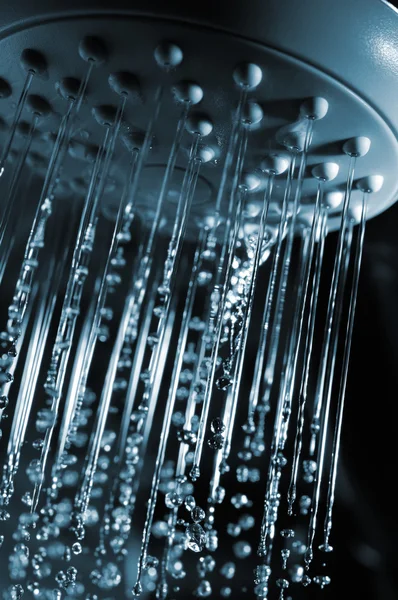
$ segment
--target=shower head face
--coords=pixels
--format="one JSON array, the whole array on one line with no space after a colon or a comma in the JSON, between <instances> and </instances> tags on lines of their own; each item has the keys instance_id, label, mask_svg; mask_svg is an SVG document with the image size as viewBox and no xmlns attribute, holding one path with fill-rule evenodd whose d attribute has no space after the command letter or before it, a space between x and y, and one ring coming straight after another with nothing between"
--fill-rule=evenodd
<instances>
[{"instance_id":1,"label":"shower head face","mask_svg":"<svg viewBox=\"0 0 398 600\"><path fill-rule=\"evenodd\" d=\"M303 135L306 123L300 107L305 98L321 96L328 100L329 113L316 124L308 157L303 189L302 211L311 211L318 183L311 176L312 166L327 161L335 161L340 168L337 178L325 185L328 191L344 190L349 158L343 153L344 142L349 138L366 135L371 141L371 150L358 163L356 178L377 174L384 177L383 189L371 196L368 214L369 218L386 209L397 197L395 169L398 159L398 146L394 132L379 113L349 88L316 68L285 53L219 31L155 18L123 18L96 15L96 19L77 16L24 27L22 31L12 32L1 40L0 72L14 92L0 101L0 115L5 125L0 135L5 140L25 74L18 62L5 58L20 56L25 47L39 50L49 60L48 79L34 79L31 90L40 94L51 104L52 112L46 120L40 118L30 150L48 161L57 128L68 104L56 90L56 84L66 77L83 80L87 66L77 52L81 39L88 35L101 37L109 48L108 60L93 71L76 124L62 176L62 194L71 195L87 186L92 162L103 135L103 127L93 118L92 109L99 106L117 106L119 97L107 82L112 73L131 72L137 79L137 91L128 97L121 128L120 140L136 135L144 135L157 86L163 82L166 88L146 167L138 203L140 214L149 217L154 211L163 169L166 165L175 124L181 111L172 89L181 81L196 81L204 91L203 99L193 109L208 116L214 124L213 130L201 142L212 150L213 158L203 166L192 209L193 221L204 219L213 213L234 112L239 98L239 90L232 79L236 66L247 60L260 66L264 76L250 97L262 108L263 118L251 127L244 169L261 174L261 161L265 153L287 153L290 140ZM128 145L119 140L103 199L106 213L112 214L120 196L129 162ZM183 49L183 61L169 73L163 73L154 59L154 50L162 40L172 40ZM177 171L164 209L171 220L181 182ZM187 157L192 138L186 131L176 166L182 168ZM274 188L274 200L282 202L284 187L281 177L277 177ZM251 194L251 203L262 203L264 185ZM330 229L338 227L338 208L335 219L331 208ZM17 151L23 144L22 137L15 145ZM23 112L23 118L29 121L29 115Z\"/></svg>"}]
</instances>

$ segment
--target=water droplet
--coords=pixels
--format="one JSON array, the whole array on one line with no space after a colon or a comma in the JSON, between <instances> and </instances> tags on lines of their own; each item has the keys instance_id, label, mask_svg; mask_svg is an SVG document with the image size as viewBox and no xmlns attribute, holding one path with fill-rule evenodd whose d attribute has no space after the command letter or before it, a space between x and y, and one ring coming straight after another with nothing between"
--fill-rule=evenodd
<instances>
[{"instance_id":1,"label":"water droplet","mask_svg":"<svg viewBox=\"0 0 398 600\"><path fill-rule=\"evenodd\" d=\"M192 520L196 523L198 523L204 520L206 515L205 511L201 508L197 506L195 506L192 511L191 514Z\"/></svg>"},{"instance_id":2,"label":"water droplet","mask_svg":"<svg viewBox=\"0 0 398 600\"><path fill-rule=\"evenodd\" d=\"M150 377L150 373L148 369L147 369L143 371L142 372L140 375L140 379L145 383L149 381Z\"/></svg>"},{"instance_id":3,"label":"water droplet","mask_svg":"<svg viewBox=\"0 0 398 600\"><path fill-rule=\"evenodd\" d=\"M198 332L203 331L205 327L205 323L198 317L193 317L191 320L189 325L190 329L191 329Z\"/></svg>"},{"instance_id":4,"label":"water droplet","mask_svg":"<svg viewBox=\"0 0 398 600\"><path fill-rule=\"evenodd\" d=\"M208 444L210 448L217 451L222 449L224 445L224 438L222 434L215 434L208 440Z\"/></svg>"},{"instance_id":5,"label":"water droplet","mask_svg":"<svg viewBox=\"0 0 398 600\"><path fill-rule=\"evenodd\" d=\"M299 501L300 511L301 514L304 515L308 514L309 509L311 505L311 498L308 496L305 495L301 497Z\"/></svg>"},{"instance_id":6,"label":"water droplet","mask_svg":"<svg viewBox=\"0 0 398 600\"><path fill-rule=\"evenodd\" d=\"M94 584L103 590L111 590L118 586L122 580L122 576L119 567L115 563L109 562L103 566L91 572L90 576Z\"/></svg>"},{"instance_id":7,"label":"water droplet","mask_svg":"<svg viewBox=\"0 0 398 600\"><path fill-rule=\"evenodd\" d=\"M220 504L224 501L226 493L226 492L225 488L219 485L215 490L214 495L214 501L219 504Z\"/></svg>"},{"instance_id":8,"label":"water droplet","mask_svg":"<svg viewBox=\"0 0 398 600\"><path fill-rule=\"evenodd\" d=\"M246 558L250 555L252 551L251 547L249 543L245 541L238 541L238 542L234 544L233 549L234 553L237 558L242 559Z\"/></svg>"},{"instance_id":9,"label":"water droplet","mask_svg":"<svg viewBox=\"0 0 398 600\"><path fill-rule=\"evenodd\" d=\"M159 343L159 336L156 334L150 334L147 339L147 343L150 348L152 348Z\"/></svg>"},{"instance_id":10,"label":"water droplet","mask_svg":"<svg viewBox=\"0 0 398 600\"><path fill-rule=\"evenodd\" d=\"M252 441L250 445L250 448L252 452L255 457L259 457L264 453L265 449L265 444L263 439L261 438L257 438L255 437Z\"/></svg>"},{"instance_id":11,"label":"water droplet","mask_svg":"<svg viewBox=\"0 0 398 600\"><path fill-rule=\"evenodd\" d=\"M216 417L218 418L213 419L211 423L211 429L212 433L217 434L222 433L224 432L226 428L220 417Z\"/></svg>"},{"instance_id":12,"label":"water droplet","mask_svg":"<svg viewBox=\"0 0 398 600\"><path fill-rule=\"evenodd\" d=\"M132 592L134 596L138 596L141 595L143 589L141 584L142 583L138 582L134 585Z\"/></svg>"},{"instance_id":13,"label":"water droplet","mask_svg":"<svg viewBox=\"0 0 398 600\"><path fill-rule=\"evenodd\" d=\"M242 426L243 431L249 435L253 435L255 433L256 429L255 424L253 420L253 418L252 418L245 423Z\"/></svg>"},{"instance_id":14,"label":"water droplet","mask_svg":"<svg viewBox=\"0 0 398 600\"><path fill-rule=\"evenodd\" d=\"M217 550L218 546L218 535L216 530L209 530L207 534L207 539L206 546L209 551L214 552Z\"/></svg>"},{"instance_id":15,"label":"water droplet","mask_svg":"<svg viewBox=\"0 0 398 600\"><path fill-rule=\"evenodd\" d=\"M227 579L232 579L234 576L236 571L236 567L235 563L231 562L227 562L221 567L220 571L221 575Z\"/></svg>"},{"instance_id":16,"label":"water droplet","mask_svg":"<svg viewBox=\"0 0 398 600\"><path fill-rule=\"evenodd\" d=\"M162 521L158 521L153 524L152 529L152 533L156 538L160 538L165 537L168 533L168 526L166 522Z\"/></svg>"},{"instance_id":17,"label":"water droplet","mask_svg":"<svg viewBox=\"0 0 398 600\"><path fill-rule=\"evenodd\" d=\"M202 527L198 523L194 523L187 526L185 531L187 538L187 547L191 550L195 552L201 552L206 544L206 534Z\"/></svg>"},{"instance_id":18,"label":"water droplet","mask_svg":"<svg viewBox=\"0 0 398 600\"><path fill-rule=\"evenodd\" d=\"M30 462L28 467L26 470L26 475L27 473L29 479L32 484L40 483L42 480L43 476L41 470L42 469L40 460L36 459L35 459Z\"/></svg>"},{"instance_id":19,"label":"water droplet","mask_svg":"<svg viewBox=\"0 0 398 600\"><path fill-rule=\"evenodd\" d=\"M242 530L248 530L254 527L255 523L255 520L253 516L249 514L244 514L239 517L238 523Z\"/></svg>"},{"instance_id":20,"label":"water droplet","mask_svg":"<svg viewBox=\"0 0 398 600\"><path fill-rule=\"evenodd\" d=\"M196 504L195 498L191 495L189 495L185 497L184 504L186 508L188 511L192 511L195 508Z\"/></svg>"},{"instance_id":21,"label":"water droplet","mask_svg":"<svg viewBox=\"0 0 398 600\"><path fill-rule=\"evenodd\" d=\"M32 500L30 492L25 492L21 498L21 500L25 505L30 506L32 505Z\"/></svg>"},{"instance_id":22,"label":"water droplet","mask_svg":"<svg viewBox=\"0 0 398 600\"><path fill-rule=\"evenodd\" d=\"M162 305L157 305L156 307L155 305L153 312L155 316L156 317L160 319L165 313L165 307Z\"/></svg>"},{"instance_id":23,"label":"water droplet","mask_svg":"<svg viewBox=\"0 0 398 600\"><path fill-rule=\"evenodd\" d=\"M225 373L216 380L216 384L217 388L223 391L227 390L229 387L233 385L233 380L232 376L227 373Z\"/></svg>"},{"instance_id":24,"label":"water droplet","mask_svg":"<svg viewBox=\"0 0 398 600\"><path fill-rule=\"evenodd\" d=\"M287 561L290 555L290 550L288 549L283 549L281 550L282 562L282 568L285 569L287 568Z\"/></svg>"},{"instance_id":25,"label":"water droplet","mask_svg":"<svg viewBox=\"0 0 398 600\"><path fill-rule=\"evenodd\" d=\"M36 422L36 428L38 432L43 433L49 428L53 426L56 418L56 414L53 410L45 408L40 410L37 415Z\"/></svg>"},{"instance_id":26,"label":"water droplet","mask_svg":"<svg viewBox=\"0 0 398 600\"><path fill-rule=\"evenodd\" d=\"M4 396L0 396L0 410L3 410L7 408L9 401L7 396L3 395Z\"/></svg>"},{"instance_id":27,"label":"water droplet","mask_svg":"<svg viewBox=\"0 0 398 600\"><path fill-rule=\"evenodd\" d=\"M230 597L232 593L232 589L229 587L226 586L222 587L220 591L220 595L224 598L228 598Z\"/></svg>"},{"instance_id":28,"label":"water droplet","mask_svg":"<svg viewBox=\"0 0 398 600\"><path fill-rule=\"evenodd\" d=\"M213 572L216 565L216 561L211 555L208 555L200 557L199 561L197 565L197 570L199 575L203 580L206 576L208 572L209 573Z\"/></svg>"},{"instance_id":29,"label":"water droplet","mask_svg":"<svg viewBox=\"0 0 398 600\"><path fill-rule=\"evenodd\" d=\"M252 458L252 452L247 450L243 450L239 452L238 453L238 458L246 462L250 461Z\"/></svg>"},{"instance_id":30,"label":"water droplet","mask_svg":"<svg viewBox=\"0 0 398 600\"><path fill-rule=\"evenodd\" d=\"M252 503L245 494L237 494L231 498L231 502L236 509L239 509L245 506L250 507L252 506Z\"/></svg>"},{"instance_id":31,"label":"water droplet","mask_svg":"<svg viewBox=\"0 0 398 600\"><path fill-rule=\"evenodd\" d=\"M190 472L190 476L192 480L192 481L196 481L200 476L200 469L198 465L194 465L191 470Z\"/></svg>"},{"instance_id":32,"label":"water droplet","mask_svg":"<svg viewBox=\"0 0 398 600\"><path fill-rule=\"evenodd\" d=\"M10 513L9 513L5 510L4 509L0 509L0 521L6 521L10 519Z\"/></svg>"},{"instance_id":33,"label":"water droplet","mask_svg":"<svg viewBox=\"0 0 398 600\"><path fill-rule=\"evenodd\" d=\"M303 473L304 471L303 480L307 483L312 483L314 480L314 473L315 475L317 469L317 465L315 461L311 460L307 460L303 461Z\"/></svg>"},{"instance_id":34,"label":"water droplet","mask_svg":"<svg viewBox=\"0 0 398 600\"><path fill-rule=\"evenodd\" d=\"M11 586L10 591L10 596L11 600L21 600L21 599L24 594L24 589L21 584L16 584Z\"/></svg>"},{"instance_id":35,"label":"water droplet","mask_svg":"<svg viewBox=\"0 0 398 600\"><path fill-rule=\"evenodd\" d=\"M267 583L268 580L271 575L271 568L267 565L259 565L255 568L254 573L255 579L255 583Z\"/></svg>"},{"instance_id":36,"label":"water droplet","mask_svg":"<svg viewBox=\"0 0 398 600\"><path fill-rule=\"evenodd\" d=\"M194 593L198 597L208 597L212 594L212 589L209 581L203 580L196 589Z\"/></svg>"},{"instance_id":37,"label":"water droplet","mask_svg":"<svg viewBox=\"0 0 398 600\"><path fill-rule=\"evenodd\" d=\"M232 523L228 523L227 526L227 533L232 537L237 537L240 535L241 531L241 527L237 524Z\"/></svg>"},{"instance_id":38,"label":"water droplet","mask_svg":"<svg viewBox=\"0 0 398 600\"><path fill-rule=\"evenodd\" d=\"M255 594L262 600L268 596L268 587L267 583L260 583L256 585L254 589Z\"/></svg>"},{"instance_id":39,"label":"water droplet","mask_svg":"<svg viewBox=\"0 0 398 600\"><path fill-rule=\"evenodd\" d=\"M166 494L165 499L165 503L167 508L172 509L181 506L184 500L182 496L176 492L170 492Z\"/></svg>"},{"instance_id":40,"label":"water droplet","mask_svg":"<svg viewBox=\"0 0 398 600\"><path fill-rule=\"evenodd\" d=\"M281 530L280 535L285 538L294 538L295 534L294 530L290 529L283 529L285 530Z\"/></svg>"},{"instance_id":41,"label":"water droplet","mask_svg":"<svg viewBox=\"0 0 398 600\"><path fill-rule=\"evenodd\" d=\"M154 568L158 567L159 563L159 562L158 558L150 555L148 555L145 562L145 568L147 569Z\"/></svg>"},{"instance_id":42,"label":"water droplet","mask_svg":"<svg viewBox=\"0 0 398 600\"><path fill-rule=\"evenodd\" d=\"M291 579L293 583L299 583L302 581L304 574L304 569L302 565L296 565L298 564L294 565L289 568L289 572Z\"/></svg>"},{"instance_id":43,"label":"water droplet","mask_svg":"<svg viewBox=\"0 0 398 600\"><path fill-rule=\"evenodd\" d=\"M329 576L325 575L318 575L320 576L315 576L313 579L314 582L322 588L320 589L322 589L331 583L331 579Z\"/></svg>"},{"instance_id":44,"label":"water droplet","mask_svg":"<svg viewBox=\"0 0 398 600\"><path fill-rule=\"evenodd\" d=\"M81 554L82 550L82 547L80 543L79 542L75 542L72 546L72 552L76 555L77 555Z\"/></svg>"},{"instance_id":45,"label":"water droplet","mask_svg":"<svg viewBox=\"0 0 398 600\"><path fill-rule=\"evenodd\" d=\"M32 442L32 447L36 450L41 450L42 447L44 442L42 438L40 438Z\"/></svg>"},{"instance_id":46,"label":"water droplet","mask_svg":"<svg viewBox=\"0 0 398 600\"><path fill-rule=\"evenodd\" d=\"M211 272L202 270L198 274L198 285L200 286L204 286L208 285L211 281L213 277Z\"/></svg>"},{"instance_id":47,"label":"water droplet","mask_svg":"<svg viewBox=\"0 0 398 600\"><path fill-rule=\"evenodd\" d=\"M319 546L319 550L323 551L321 552L329 553L333 552L333 547L331 545L327 544L322 544Z\"/></svg>"}]
</instances>

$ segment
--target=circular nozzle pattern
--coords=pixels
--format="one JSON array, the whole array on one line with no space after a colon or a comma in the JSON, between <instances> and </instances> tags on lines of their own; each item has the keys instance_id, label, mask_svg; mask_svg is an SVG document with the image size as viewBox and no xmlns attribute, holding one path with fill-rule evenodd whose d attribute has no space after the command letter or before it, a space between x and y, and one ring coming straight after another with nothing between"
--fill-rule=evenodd
<instances>
[{"instance_id":1,"label":"circular nozzle pattern","mask_svg":"<svg viewBox=\"0 0 398 600\"><path fill-rule=\"evenodd\" d=\"M213 124L211 120L204 114L194 113L189 116L187 120L186 127L187 131L191 134L198 134L202 137L206 137L212 132L213 128Z\"/></svg>"},{"instance_id":2,"label":"circular nozzle pattern","mask_svg":"<svg viewBox=\"0 0 398 600\"><path fill-rule=\"evenodd\" d=\"M243 113L242 118L244 125L251 127L258 125L262 121L264 114L262 107L258 103L253 101L248 101L245 105L243 109Z\"/></svg>"},{"instance_id":3,"label":"circular nozzle pattern","mask_svg":"<svg viewBox=\"0 0 398 600\"><path fill-rule=\"evenodd\" d=\"M343 202L345 195L343 191L333 190L334 191L329 191L324 194L323 199L323 204L331 210L336 210Z\"/></svg>"},{"instance_id":4,"label":"circular nozzle pattern","mask_svg":"<svg viewBox=\"0 0 398 600\"><path fill-rule=\"evenodd\" d=\"M213 148L209 146L205 145L207 146L203 146L199 147L197 154L198 158L203 162L201 163L207 163L212 161L215 157L215 152Z\"/></svg>"},{"instance_id":5,"label":"circular nozzle pattern","mask_svg":"<svg viewBox=\"0 0 398 600\"><path fill-rule=\"evenodd\" d=\"M112 126L115 120L116 114L117 114L117 110L114 106L110 105L99 105L101 106L94 107L92 111L94 117L98 124L108 127Z\"/></svg>"},{"instance_id":6,"label":"circular nozzle pattern","mask_svg":"<svg viewBox=\"0 0 398 600\"><path fill-rule=\"evenodd\" d=\"M289 161L286 157L276 154L269 154L264 157L261 162L261 169L265 172L269 174L279 175L285 172L289 165Z\"/></svg>"},{"instance_id":7,"label":"circular nozzle pattern","mask_svg":"<svg viewBox=\"0 0 398 600\"><path fill-rule=\"evenodd\" d=\"M180 47L174 43L165 41L159 44L156 48L154 52L155 59L157 63L162 69L169 70L178 66L182 62L183 58L183 53Z\"/></svg>"},{"instance_id":8,"label":"circular nozzle pattern","mask_svg":"<svg viewBox=\"0 0 398 600\"><path fill-rule=\"evenodd\" d=\"M263 73L261 68L257 65L253 63L241 63L234 69L233 76L234 80L238 87L243 88L247 90L253 90L258 87L261 82L263 77Z\"/></svg>"},{"instance_id":9,"label":"circular nozzle pattern","mask_svg":"<svg viewBox=\"0 0 398 600\"><path fill-rule=\"evenodd\" d=\"M97 67L101 65L107 60L108 56L108 51L107 47L105 43L101 38L94 36L85 36L81 41L79 45L79 54L82 59L87 62L93 63Z\"/></svg>"},{"instance_id":10,"label":"circular nozzle pattern","mask_svg":"<svg viewBox=\"0 0 398 600\"><path fill-rule=\"evenodd\" d=\"M131 99L133 96L138 97L140 94L140 85L137 77L131 73L123 71L123 72L112 73L108 79L109 84L112 90L118 94L126 96Z\"/></svg>"},{"instance_id":11,"label":"circular nozzle pattern","mask_svg":"<svg viewBox=\"0 0 398 600\"><path fill-rule=\"evenodd\" d=\"M56 89L59 94L63 99L68 100L76 100L79 92L81 83L80 80L72 77L64 77L60 81L56 83Z\"/></svg>"},{"instance_id":12,"label":"circular nozzle pattern","mask_svg":"<svg viewBox=\"0 0 398 600\"><path fill-rule=\"evenodd\" d=\"M262 178L258 173L254 172L245 172L242 176L241 186L242 186L246 189L248 193L252 193L259 190L262 183Z\"/></svg>"},{"instance_id":13,"label":"circular nozzle pattern","mask_svg":"<svg viewBox=\"0 0 398 600\"><path fill-rule=\"evenodd\" d=\"M362 178L356 182L356 187L364 193L377 193L382 188L384 181L384 177L380 175L373 175Z\"/></svg>"},{"instance_id":14,"label":"circular nozzle pattern","mask_svg":"<svg viewBox=\"0 0 398 600\"><path fill-rule=\"evenodd\" d=\"M188 103L192 105L198 104L202 99L204 94L202 89L197 83L189 81L183 81L173 86L173 92L175 97L178 102L184 103Z\"/></svg>"},{"instance_id":15,"label":"circular nozzle pattern","mask_svg":"<svg viewBox=\"0 0 398 600\"><path fill-rule=\"evenodd\" d=\"M360 157L365 156L368 152L370 148L371 144L371 140L367 137L363 136L357 136L359 137L354 137L346 141L343 146L343 152L348 155L352 157Z\"/></svg>"},{"instance_id":16,"label":"circular nozzle pattern","mask_svg":"<svg viewBox=\"0 0 398 600\"><path fill-rule=\"evenodd\" d=\"M78 20L74 36L61 37L68 31L64 24L49 25L49 35L38 44L34 34L20 38L21 63L27 74L17 67L18 77L14 78L6 67L0 84L0 131L3 145L10 139L9 153L14 150L13 136L29 135L30 129L35 129L37 116L49 116L47 127L32 134L32 149L49 158L57 138L57 129L63 121L68 128L68 155L64 176L70 180L79 175L79 162L92 161L92 149L102 144L102 133L97 125L113 127L116 115L120 116L119 143L115 143L112 171L117 195L131 161L130 153L141 149L146 139L151 152L141 159L143 172L153 163L166 165L179 115L185 130L181 138L181 149L176 163L180 169L189 155L189 134L199 137L196 156L203 164L201 177L212 188L211 202L216 201L221 175L230 146L229 141L234 124L239 135L251 130L244 147L236 146L232 152L245 152L243 167L252 174L240 175L240 184L251 197L250 202L257 205L270 177L284 172L292 159L296 178L303 160L303 213L309 211L317 196L318 182L333 182L334 196L330 196L329 231L338 227L340 190L345 190L348 164L342 158L343 153L353 157L366 156L371 140L377 142L377 152L355 164L355 183L363 177L363 189L374 189L375 183L370 187L363 176L376 171L385 177L382 193L374 199L369 199L369 218L385 209L397 195L394 189L392 159L396 160L393 142L388 139L387 130L373 124L379 117L371 107L357 101L354 93L313 67L276 54L270 49L262 49L219 33L218 39L223 41L221 53L210 35L202 46L203 32L192 28L187 39L183 24L164 24L163 37L154 40L149 23L141 22L139 35L133 36L133 22L115 17L115 29L102 36L107 26L107 18L101 17L87 29L87 20ZM51 54L50 39L58 39L64 43L65 71L59 70ZM281 204L284 184L278 181L273 190L272 212ZM169 71L181 68L181 75L170 80ZM381 139L385 140L382 163L379 149ZM365 132L367 137L357 136L357 123L361 123L360 133ZM109 58L109 68L96 70ZM39 82L34 74L50 75ZM234 122L234 115L239 115L240 123ZM144 137L147 126L151 136Z\"/></svg>"},{"instance_id":17,"label":"circular nozzle pattern","mask_svg":"<svg viewBox=\"0 0 398 600\"><path fill-rule=\"evenodd\" d=\"M42 118L50 115L52 111L52 108L50 104L46 99L41 96L32 94L28 96L27 101L27 107L29 111L38 116Z\"/></svg>"},{"instance_id":18,"label":"circular nozzle pattern","mask_svg":"<svg viewBox=\"0 0 398 600\"><path fill-rule=\"evenodd\" d=\"M336 178L339 172L339 164L332 162L326 162L315 166L311 171L314 178L324 182L331 181Z\"/></svg>"},{"instance_id":19,"label":"circular nozzle pattern","mask_svg":"<svg viewBox=\"0 0 398 600\"><path fill-rule=\"evenodd\" d=\"M12 92L12 89L10 85L5 79L0 77L0 99L5 99L11 96Z\"/></svg>"},{"instance_id":20,"label":"circular nozzle pattern","mask_svg":"<svg viewBox=\"0 0 398 600\"><path fill-rule=\"evenodd\" d=\"M48 66L47 61L44 55L40 52L36 50L32 49L25 49L22 53L20 59L21 65L25 71L32 73L36 76L46 78L48 74Z\"/></svg>"},{"instance_id":21,"label":"circular nozzle pattern","mask_svg":"<svg viewBox=\"0 0 398 600\"><path fill-rule=\"evenodd\" d=\"M308 119L314 120L318 120L323 119L326 115L328 111L329 105L328 101L322 97L315 96L307 99L301 104L300 109L300 114Z\"/></svg>"}]
</instances>

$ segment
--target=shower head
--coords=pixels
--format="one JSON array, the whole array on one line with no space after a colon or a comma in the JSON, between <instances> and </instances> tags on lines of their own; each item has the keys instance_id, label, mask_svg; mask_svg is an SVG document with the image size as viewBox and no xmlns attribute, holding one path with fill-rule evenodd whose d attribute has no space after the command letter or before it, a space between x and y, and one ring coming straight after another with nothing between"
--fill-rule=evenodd
<instances>
[{"instance_id":1,"label":"shower head","mask_svg":"<svg viewBox=\"0 0 398 600\"><path fill-rule=\"evenodd\" d=\"M237 67L244 62L260 65L262 78L248 96L263 109L249 137L245 169L259 171L261 159L265 153L283 151L280 141L289 143L288 135L303 137L305 119L300 107L306 98L320 96L326 98L330 108L327 117L317 124L307 169L318 163L332 160L344 168L346 162L342 147L346 139L364 135L372 141L372 150L358 165L356 178L379 174L384 176L384 188L370 199L368 213L369 218L386 209L397 197L395 166L397 162L397 116L393 100L397 57L394 53L395 15L381 2L342 2L328 8L311 1L298 3L278 2L252 2L214 11L205 1L189 7L184 3L159 3L93 2L38 3L16 2L11 19L5 6L0 17L1 29L3 93L0 110L3 125L2 138L6 140L18 97L30 66L20 59L24 50L33 49L41 53L47 67L33 79L29 92L38 94L50 103L51 114L38 120L31 150L48 159L58 125L67 103L62 85L73 84L72 78L84 80L90 56L78 52L79 45L86 36L102 39L98 68L92 70L69 148L69 158L62 175L62 193L76 194L82 177L89 177L86 161L93 160L103 132L92 114L93 107L118 105L117 89L107 80L116 74L132 77L120 135L127 146L145 127L156 86L163 82L168 89L163 100L161 121L154 132L153 145L144 174L143 192L138 202L141 209L151 211L156 200L156 182L163 174L179 108L171 90L183 81L195 82L202 88L203 96L197 109L215 123L212 132L201 141L214 155L199 177L199 185L192 209L199 217L212 212L221 171L213 166L225 156L232 115L239 98L239 87L233 77ZM110 173L105 199L114 210L126 168L126 150L121 144L116 147L116 159ZM154 49L168 39L180 47L170 73L158 67L164 56L154 57ZM316 182L307 176L302 193L310 199L315 196ZM342 167L332 187L343 188L345 173ZM176 181L169 192L170 200L179 193ZM372 26L376 21L384 24L382 32ZM29 114L24 110L21 119L29 122ZM338 227L338 217L330 223L332 229ZM177 160L177 167L184 167L183 156ZM182 146L190 146L187 138ZM359 19L358 14L371 16Z\"/></svg>"},{"instance_id":2,"label":"shower head","mask_svg":"<svg viewBox=\"0 0 398 600\"><path fill-rule=\"evenodd\" d=\"M131 597L154 593L160 599L240 595L261 600L302 590L328 587L331 581L325 567L330 552L337 469L359 275L367 219L387 209L397 199L398 123L394 91L397 84L396 15L382 0L337 0L330 6L315 0L250 0L245 3L130 1L19 1L0 7L0 280L6 301L0 335L0 420L5 448L0 490L3 553L8 552L9 573L0 576L5 598L64 598ZM335 250L331 274L322 264L330 246ZM251 560L251 569L235 577L237 561ZM225 505L239 512L232 523L222 512Z\"/></svg>"}]
</instances>

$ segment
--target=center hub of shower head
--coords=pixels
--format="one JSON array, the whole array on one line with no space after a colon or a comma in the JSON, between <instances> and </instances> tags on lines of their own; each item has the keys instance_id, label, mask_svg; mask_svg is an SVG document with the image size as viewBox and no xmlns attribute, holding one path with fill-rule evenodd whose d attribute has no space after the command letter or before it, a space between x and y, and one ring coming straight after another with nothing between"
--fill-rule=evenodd
<instances>
[{"instance_id":1,"label":"center hub of shower head","mask_svg":"<svg viewBox=\"0 0 398 600\"><path fill-rule=\"evenodd\" d=\"M149 164L143 170L140 179L139 187L137 192L136 203L137 209L144 218L150 218L155 213L159 196L159 181L163 181L167 165L165 164ZM206 210L211 210L212 204L214 200L214 191L212 185L206 177L199 176L195 191L195 195L193 199L191 213L194 220L204 214ZM167 192L164 210L166 214L172 216L176 209L183 186L184 178L186 170L181 167L176 167L173 172L173 175ZM116 218L118 207L117 185L114 185L105 196L106 214L111 218Z\"/></svg>"}]
</instances>

